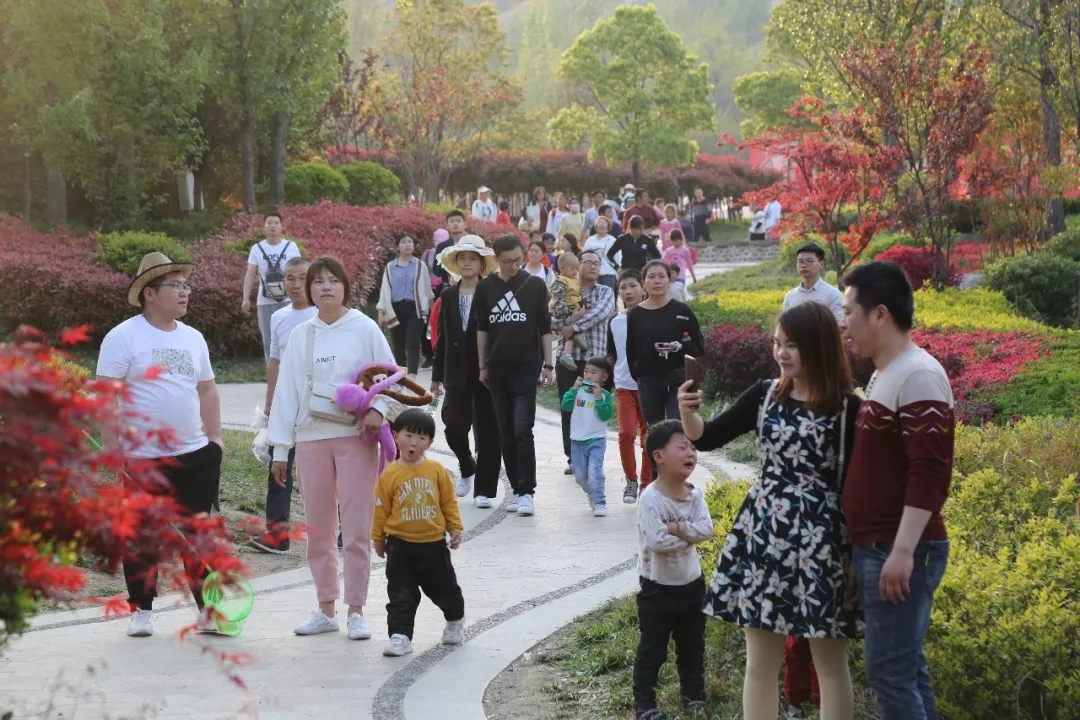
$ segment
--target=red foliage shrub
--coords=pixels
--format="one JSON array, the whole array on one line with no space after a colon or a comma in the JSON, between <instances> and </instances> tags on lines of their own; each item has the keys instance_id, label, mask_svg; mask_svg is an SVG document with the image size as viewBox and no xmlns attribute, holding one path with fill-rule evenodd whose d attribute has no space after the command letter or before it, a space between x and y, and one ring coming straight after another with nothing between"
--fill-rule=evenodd
<instances>
[{"instance_id":1,"label":"red foliage shrub","mask_svg":"<svg viewBox=\"0 0 1080 720\"><path fill-rule=\"evenodd\" d=\"M9 331L25 323L54 334L63 328L89 324L93 340L99 341L111 328L138 311L126 303L126 291L131 279L95 262L96 240L77 237L61 228L44 235L14 217L0 214L0 327ZM429 244L434 230L445 223L438 214L413 206L357 207L339 203L322 202L313 206L282 207L287 237L299 239L310 256L329 254L338 256L353 275L357 301L365 301L376 287L383 267L392 255L395 236L405 231L419 241L418 253ZM191 279L192 291L188 313L182 320L204 334L213 356L259 356L261 347L255 315L241 313L242 282L247 258L225 249L225 245L261 233L262 215L243 214L233 217L219 235L191 246L196 270ZM469 231L488 239L517 230L469 220Z\"/></svg>"},{"instance_id":2,"label":"red foliage shrub","mask_svg":"<svg viewBox=\"0 0 1080 720\"><path fill-rule=\"evenodd\" d=\"M110 428L136 445L149 439L119 427L112 408L125 390L110 382L91 381L72 364L64 364L55 350L26 338L17 344L0 344L0 416L4 426L0 438L0 596L8 601L0 602L1 642L9 635L23 631L38 602L45 600L68 601L85 589L85 573L73 563L83 555L93 555L98 568L114 572L124 560L137 557L165 561L178 554L195 567L209 566L224 575L247 575L245 564L230 552L230 536L222 518L185 517L173 496L160 493L167 485L151 462L126 458L120 450L98 449L86 434L96 428ZM182 571L168 572L165 566L160 577L175 590L187 587ZM84 328L61 334L70 343L86 338ZM124 611L127 604L117 597L108 603L108 612ZM102 471L115 477L124 474L124 484L107 478ZM23 331L20 337L33 337L33 331Z\"/></svg>"},{"instance_id":3,"label":"red foliage shrub","mask_svg":"<svg viewBox=\"0 0 1080 720\"><path fill-rule=\"evenodd\" d=\"M759 325L740 327L725 325L707 331L704 363L705 367L705 391L725 397L736 397L758 380L775 377L778 369L773 358L771 334Z\"/></svg>"},{"instance_id":4,"label":"red foliage shrub","mask_svg":"<svg viewBox=\"0 0 1080 720\"><path fill-rule=\"evenodd\" d=\"M915 290L919 289L933 278L934 258L931 250L902 245L898 245L888 249L877 256L875 260L893 262L900 266L904 271ZM947 284L954 287L959 285L960 275L955 267L951 267Z\"/></svg>"},{"instance_id":5,"label":"red foliage shrub","mask_svg":"<svg viewBox=\"0 0 1080 720\"><path fill-rule=\"evenodd\" d=\"M951 252L951 261L958 271L965 272L975 272L982 269L989 248L977 242L966 242L952 245Z\"/></svg>"},{"instance_id":6,"label":"red foliage shrub","mask_svg":"<svg viewBox=\"0 0 1080 720\"><path fill-rule=\"evenodd\" d=\"M613 168L601 162L590 162L585 151L519 151L486 153L456 168L449 177L447 190L459 192L472 192L481 185L489 185L498 194L521 192L531 193L535 186L543 185L550 191L561 189L577 193L586 193L598 188L611 192L633 179L630 165ZM708 197L735 196L769 185L775 181L775 176L752 167L740 158L699 154L692 168L656 168L642 172L638 184L647 189L655 196L671 198L680 192L689 195L695 186L701 186ZM333 165L361 160L376 162L391 170L404 180L403 171L394 157L385 153L350 149L343 153L335 150L329 157Z\"/></svg>"}]
</instances>

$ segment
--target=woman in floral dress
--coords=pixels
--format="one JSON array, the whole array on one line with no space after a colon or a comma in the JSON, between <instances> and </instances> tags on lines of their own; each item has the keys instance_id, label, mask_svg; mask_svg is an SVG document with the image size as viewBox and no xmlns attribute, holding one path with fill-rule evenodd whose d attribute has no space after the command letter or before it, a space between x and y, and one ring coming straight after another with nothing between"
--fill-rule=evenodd
<instances>
[{"instance_id":1,"label":"woman in floral dress","mask_svg":"<svg viewBox=\"0 0 1080 720\"><path fill-rule=\"evenodd\" d=\"M776 720L779 705L778 678L787 636L808 638L820 685L822 720L850 720L853 715L853 694L846 656L846 641L861 634L861 619L849 596L850 541L847 536L840 503L844 466L850 456L859 399L851 393L851 375L836 319L823 305L811 302L786 310L779 318L772 349L780 370L780 379L759 382L743 393L733 406L706 424L697 412L701 404L700 392L689 383L680 388L680 413L687 435L700 450L714 450L753 430L763 457L761 474L748 493L717 562L703 610L706 614L745 628L747 659L743 698L745 720Z\"/></svg>"}]
</instances>

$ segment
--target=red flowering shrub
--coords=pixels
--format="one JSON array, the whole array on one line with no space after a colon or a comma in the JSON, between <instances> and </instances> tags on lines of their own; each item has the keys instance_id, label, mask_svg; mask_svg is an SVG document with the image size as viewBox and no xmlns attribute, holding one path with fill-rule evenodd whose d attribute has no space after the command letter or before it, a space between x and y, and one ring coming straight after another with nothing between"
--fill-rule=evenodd
<instances>
[{"instance_id":1,"label":"red flowering shrub","mask_svg":"<svg viewBox=\"0 0 1080 720\"><path fill-rule=\"evenodd\" d=\"M706 348L704 390L708 393L717 394L723 397L736 397L758 380L775 377L777 373L777 366L772 354L771 334L758 325L740 327L726 325L707 329L705 340Z\"/></svg>"},{"instance_id":2,"label":"red flowering shrub","mask_svg":"<svg viewBox=\"0 0 1080 720\"><path fill-rule=\"evenodd\" d=\"M934 265L932 250L899 245L888 249L877 256L874 260L894 262L904 270L914 290L922 288L932 278ZM959 286L960 276L955 267L951 267L947 282L947 286Z\"/></svg>"},{"instance_id":3,"label":"red flowering shrub","mask_svg":"<svg viewBox=\"0 0 1080 720\"><path fill-rule=\"evenodd\" d=\"M173 496L160 493L168 485L149 461L127 459L120 450L97 449L88 434L99 428L111 428L136 445L149 439L119 428L112 409L124 390L109 382L91 380L76 366L62 362L57 352L33 339L34 331L21 331L19 344L0 344L0 622L0 643L23 631L42 600L68 601L80 596L86 586L84 573L74 562L83 556L93 556L98 569L114 572L125 559L140 557L164 562L179 554L194 567L208 566L227 576L248 574L244 563L230 553L230 537L222 518L185 517ZM182 569L169 571L164 563L158 580L179 591L187 585ZM126 612L126 600L115 597L106 603L106 613ZM61 333L67 344L85 339L85 328ZM124 473L124 484L110 478Z\"/></svg>"},{"instance_id":4,"label":"red flowering shrub","mask_svg":"<svg viewBox=\"0 0 1080 720\"><path fill-rule=\"evenodd\" d=\"M0 213L0 329L10 331L24 323L54 334L64 328L90 324L92 339L98 341L113 327L138 311L126 302L126 289L132 279L97 263L95 239L77 237L63 228L42 234L20 220ZM407 232L419 241L418 253L430 244L433 231L445 223L441 216L415 206L359 207L324 201L314 206L283 207L286 235L298 239L311 257L331 253L343 261L353 276L357 302L365 300L376 288L384 264L392 256L396 234ZM225 248L262 230L263 216L243 213L231 219L219 235L190 246L196 269L191 280L193 290L184 322L203 332L213 356L258 356L262 351L255 317L241 312L241 293L247 258ZM516 230L470 219L468 229L488 240Z\"/></svg>"}]
</instances>

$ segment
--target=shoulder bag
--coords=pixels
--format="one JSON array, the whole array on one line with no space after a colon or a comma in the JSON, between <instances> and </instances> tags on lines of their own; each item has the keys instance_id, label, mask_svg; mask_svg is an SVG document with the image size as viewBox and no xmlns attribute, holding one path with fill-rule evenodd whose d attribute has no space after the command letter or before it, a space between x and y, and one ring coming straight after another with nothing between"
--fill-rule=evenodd
<instances>
[{"instance_id":1,"label":"shoulder bag","mask_svg":"<svg viewBox=\"0 0 1080 720\"><path fill-rule=\"evenodd\" d=\"M308 392L308 415L313 418L342 425L355 426L359 419L353 414L341 410L333 400L338 386L331 383L318 383L313 381L314 359L314 346L315 328L314 324L308 324L306 355L306 376Z\"/></svg>"}]
</instances>

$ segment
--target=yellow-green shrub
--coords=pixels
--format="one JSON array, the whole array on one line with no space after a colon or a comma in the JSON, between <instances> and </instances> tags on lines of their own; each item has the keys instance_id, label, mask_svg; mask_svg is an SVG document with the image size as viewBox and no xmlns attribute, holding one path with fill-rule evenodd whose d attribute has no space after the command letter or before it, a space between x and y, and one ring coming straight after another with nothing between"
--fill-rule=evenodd
<instances>
[{"instance_id":1,"label":"yellow-green shrub","mask_svg":"<svg viewBox=\"0 0 1080 720\"><path fill-rule=\"evenodd\" d=\"M999 331L1026 330L1038 332L1049 332L1050 328L1035 321L1014 314L1012 306L1004 296L999 293L981 288L962 290L955 288L949 288L941 292L930 290L921 290L915 293L915 320L917 325L941 328L984 329Z\"/></svg>"},{"instance_id":2,"label":"yellow-green shrub","mask_svg":"<svg viewBox=\"0 0 1080 720\"><path fill-rule=\"evenodd\" d=\"M715 569L717 558L736 519L739 510L751 486L751 480L741 479L732 481L719 481L712 484L706 489L706 503L713 521L714 533L713 539L698 546L703 571L707 582Z\"/></svg>"},{"instance_id":3,"label":"yellow-green shrub","mask_svg":"<svg viewBox=\"0 0 1080 720\"><path fill-rule=\"evenodd\" d=\"M192 258L191 252L173 238L160 233L136 232L103 233L97 236L98 252L98 259L104 264L119 272L132 276L136 274L143 256L152 252L162 252L173 262L191 262Z\"/></svg>"}]
</instances>

